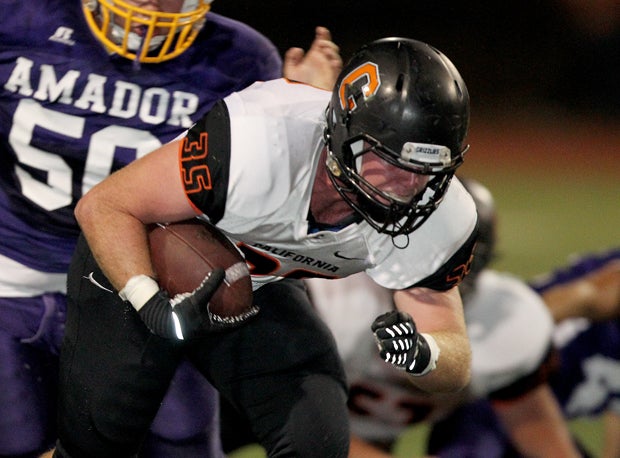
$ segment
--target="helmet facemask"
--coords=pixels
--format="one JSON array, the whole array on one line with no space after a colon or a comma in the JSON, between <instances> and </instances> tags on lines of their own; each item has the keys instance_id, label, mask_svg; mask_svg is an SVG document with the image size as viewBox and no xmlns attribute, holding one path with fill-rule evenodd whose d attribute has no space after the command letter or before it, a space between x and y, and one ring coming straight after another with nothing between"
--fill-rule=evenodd
<instances>
[{"instance_id":1,"label":"helmet facemask","mask_svg":"<svg viewBox=\"0 0 620 458\"><path fill-rule=\"evenodd\" d=\"M328 154L326 164L329 176L334 186L346 202L376 230L394 237L411 233L423 224L441 202L456 168L462 163L462 157L467 148L451 160L449 152L442 162L423 160L424 152L415 155L414 150L439 151L442 147L433 145L406 143L400 155L369 135L361 134L342 142L342 154L334 154L328 137ZM383 163L381 173L385 175L387 184L375 185L368 178L364 165L368 158L374 155ZM389 186L390 181L394 184L394 180L418 182L417 186L409 187L411 192L398 195Z\"/></svg>"},{"instance_id":2,"label":"helmet facemask","mask_svg":"<svg viewBox=\"0 0 620 458\"><path fill-rule=\"evenodd\" d=\"M185 0L179 12L152 11L135 6L123 0L83 0L83 8L85 16L91 30L109 52L117 54L140 63L158 63L176 57L186 50L192 43L204 24L205 16L210 9L211 0Z\"/></svg>"}]
</instances>

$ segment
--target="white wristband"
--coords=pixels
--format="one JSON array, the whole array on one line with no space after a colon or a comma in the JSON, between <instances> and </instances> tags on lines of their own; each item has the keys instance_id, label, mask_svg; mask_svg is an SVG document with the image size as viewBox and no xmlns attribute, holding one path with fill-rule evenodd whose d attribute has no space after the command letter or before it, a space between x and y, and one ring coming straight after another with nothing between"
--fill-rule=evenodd
<instances>
[{"instance_id":1,"label":"white wristband","mask_svg":"<svg viewBox=\"0 0 620 458\"><path fill-rule=\"evenodd\" d=\"M127 282L123 289L119 291L119 295L124 301L129 301L136 310L139 311L149 299L153 297L160 289L158 283L152 278L146 275L142 274L131 277Z\"/></svg>"},{"instance_id":2,"label":"white wristband","mask_svg":"<svg viewBox=\"0 0 620 458\"><path fill-rule=\"evenodd\" d=\"M423 376L427 374L436 368L437 363L440 353L440 349L436 341L432 335L424 333L419 333L426 341L430 350L430 359L428 364L421 373L415 375Z\"/></svg>"}]
</instances>

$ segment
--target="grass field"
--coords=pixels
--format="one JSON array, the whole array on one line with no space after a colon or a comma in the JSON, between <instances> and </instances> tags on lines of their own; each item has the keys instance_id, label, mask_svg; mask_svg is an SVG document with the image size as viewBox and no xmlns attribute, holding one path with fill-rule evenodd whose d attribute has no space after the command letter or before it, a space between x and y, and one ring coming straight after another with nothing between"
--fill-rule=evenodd
<instances>
[{"instance_id":1,"label":"grass field","mask_svg":"<svg viewBox=\"0 0 620 458\"><path fill-rule=\"evenodd\" d=\"M493 266L499 270L505 270L527 278L564 264L572 254L589 252L620 245L620 130L616 124L595 120L564 117L555 113L546 114L538 119L514 113L510 116L492 117L477 119L474 115L470 135L471 151L461 170L463 174L477 179L490 188L495 197L499 215L499 257ZM601 424L595 419L584 419L572 423L570 427L594 456L599 456L602 439ZM425 427L416 427L407 432L396 445L394 452L398 458L423 456ZM265 456L261 448L251 447L234 454L233 458L257 458Z\"/></svg>"}]
</instances>

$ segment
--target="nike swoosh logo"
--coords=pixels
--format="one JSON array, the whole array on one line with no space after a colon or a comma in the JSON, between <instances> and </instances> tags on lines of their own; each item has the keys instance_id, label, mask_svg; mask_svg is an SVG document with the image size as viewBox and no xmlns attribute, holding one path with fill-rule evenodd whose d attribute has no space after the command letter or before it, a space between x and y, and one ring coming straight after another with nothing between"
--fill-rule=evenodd
<instances>
[{"instance_id":1,"label":"nike swoosh logo","mask_svg":"<svg viewBox=\"0 0 620 458\"><path fill-rule=\"evenodd\" d=\"M82 278L89 280L92 284L99 288L108 292L113 293L113 291L105 287L98 282L94 277L94 272L89 272L91 273L87 276L83 276Z\"/></svg>"},{"instance_id":2,"label":"nike swoosh logo","mask_svg":"<svg viewBox=\"0 0 620 458\"><path fill-rule=\"evenodd\" d=\"M348 257L344 255L342 255L339 251L335 251L337 252L334 252L334 256L341 259L348 260L353 260L362 261L366 260L364 258L354 257Z\"/></svg>"}]
</instances>

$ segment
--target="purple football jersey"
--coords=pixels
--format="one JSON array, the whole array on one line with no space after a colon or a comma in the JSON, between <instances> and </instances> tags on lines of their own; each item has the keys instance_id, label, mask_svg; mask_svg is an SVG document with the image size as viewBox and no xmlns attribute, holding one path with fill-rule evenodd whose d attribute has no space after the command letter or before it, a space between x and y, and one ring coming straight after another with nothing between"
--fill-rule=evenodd
<instances>
[{"instance_id":1,"label":"purple football jersey","mask_svg":"<svg viewBox=\"0 0 620 458\"><path fill-rule=\"evenodd\" d=\"M607 321L577 325L577 331L573 338L560 347L560 371L551 377L550 384L565 414L569 418L597 415L606 410L611 409L620 415L620 320L616 319Z\"/></svg>"},{"instance_id":2,"label":"purple football jersey","mask_svg":"<svg viewBox=\"0 0 620 458\"><path fill-rule=\"evenodd\" d=\"M560 352L560 371L551 378L550 384L567 417L572 418L596 415L610 408L620 413L620 319L616 318L606 321L590 323L584 319L573 319L560 323L556 332L556 343ZM601 252L584 255L577 258L571 263L531 282L532 286L541 293L555 286L578 280L610 262L620 259L620 248L615 247Z\"/></svg>"},{"instance_id":3,"label":"purple football jersey","mask_svg":"<svg viewBox=\"0 0 620 458\"><path fill-rule=\"evenodd\" d=\"M205 25L191 48L177 58L158 64L134 65L132 61L116 55L109 55L87 27L79 0L50 0L31 2L10 0L3 2L3 9L11 12L0 17L0 152L2 163L0 175L0 254L27 266L45 272L66 272L78 230L72 213L77 200L93 186L114 171L176 137L189 127L219 99L256 81L280 78L282 63L278 51L270 41L248 26L210 12Z\"/></svg>"}]
</instances>

